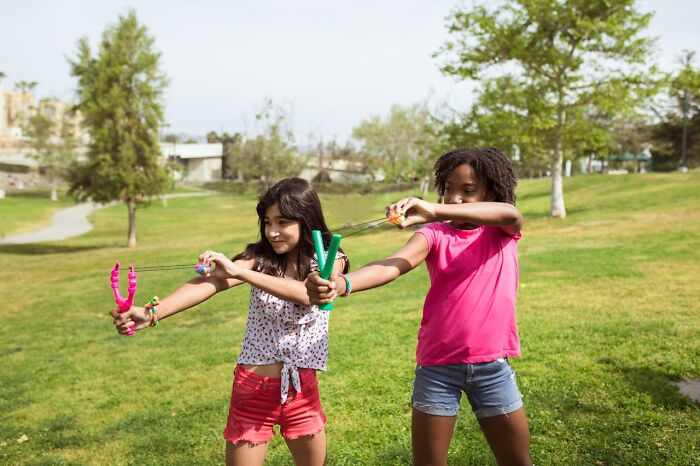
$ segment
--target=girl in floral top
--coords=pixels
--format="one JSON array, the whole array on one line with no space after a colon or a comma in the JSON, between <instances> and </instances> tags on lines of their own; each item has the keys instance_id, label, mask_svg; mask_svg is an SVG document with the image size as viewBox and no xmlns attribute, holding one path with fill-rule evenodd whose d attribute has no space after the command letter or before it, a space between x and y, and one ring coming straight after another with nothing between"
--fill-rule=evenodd
<instances>
[{"instance_id":1,"label":"girl in floral top","mask_svg":"<svg viewBox=\"0 0 700 466\"><path fill-rule=\"evenodd\" d=\"M308 274L317 268L311 230L321 230L327 248L330 238L318 197L307 181L297 178L281 180L261 196L257 208L260 226L260 240L247 246L245 251L230 260L219 252L207 251L200 255L198 263L215 267L210 276L192 279L156 305L157 319L161 320L202 302L219 292L246 283L251 285L250 300L246 330L234 377L229 414L225 431L227 465L246 465L263 464L269 439L274 435L273 426L278 424L296 464L321 465L326 461L325 417L320 404L316 370L325 370L328 344L328 314L309 302L304 283ZM132 326L138 331L151 325L153 313L147 309L135 306L128 312L120 314L115 308L112 312L119 333L127 333ZM336 257L334 272L339 273L348 269L347 257L340 251Z\"/></svg>"}]
</instances>

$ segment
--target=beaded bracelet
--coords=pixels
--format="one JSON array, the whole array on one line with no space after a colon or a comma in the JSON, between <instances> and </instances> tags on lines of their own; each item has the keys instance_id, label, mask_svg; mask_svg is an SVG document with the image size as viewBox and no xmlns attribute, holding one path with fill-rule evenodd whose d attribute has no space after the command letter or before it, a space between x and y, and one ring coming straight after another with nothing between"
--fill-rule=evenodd
<instances>
[{"instance_id":1,"label":"beaded bracelet","mask_svg":"<svg viewBox=\"0 0 700 466\"><path fill-rule=\"evenodd\" d=\"M340 295L341 297L345 297L349 296L352 290L351 284L348 278L345 274L339 274L339 277L343 278L345 282L346 288L344 293Z\"/></svg>"},{"instance_id":2,"label":"beaded bracelet","mask_svg":"<svg viewBox=\"0 0 700 466\"><path fill-rule=\"evenodd\" d=\"M159 298L155 295L144 307L149 310L151 314L151 318L150 327L157 327L159 322L157 313L156 308L159 304Z\"/></svg>"}]
</instances>

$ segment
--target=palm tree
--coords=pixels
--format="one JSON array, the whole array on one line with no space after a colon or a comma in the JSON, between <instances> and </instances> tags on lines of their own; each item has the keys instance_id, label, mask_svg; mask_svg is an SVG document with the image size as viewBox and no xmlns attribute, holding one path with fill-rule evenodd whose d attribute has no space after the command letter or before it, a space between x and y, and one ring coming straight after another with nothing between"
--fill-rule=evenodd
<instances>
[{"instance_id":1,"label":"palm tree","mask_svg":"<svg viewBox=\"0 0 700 466\"><path fill-rule=\"evenodd\" d=\"M38 83L35 81L30 81L32 82L21 80L23 81L18 81L15 85L15 89L19 91L23 94L29 93L31 91L35 88L37 87Z\"/></svg>"}]
</instances>

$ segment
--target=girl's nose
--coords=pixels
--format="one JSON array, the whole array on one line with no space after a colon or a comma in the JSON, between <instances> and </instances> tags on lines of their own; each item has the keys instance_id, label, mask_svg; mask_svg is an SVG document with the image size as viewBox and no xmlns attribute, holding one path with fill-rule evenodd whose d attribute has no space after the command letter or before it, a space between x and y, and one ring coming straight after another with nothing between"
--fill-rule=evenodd
<instances>
[{"instance_id":1,"label":"girl's nose","mask_svg":"<svg viewBox=\"0 0 700 466\"><path fill-rule=\"evenodd\" d=\"M453 194L446 196L446 202L450 204L454 204L461 203L461 196L458 194Z\"/></svg>"}]
</instances>

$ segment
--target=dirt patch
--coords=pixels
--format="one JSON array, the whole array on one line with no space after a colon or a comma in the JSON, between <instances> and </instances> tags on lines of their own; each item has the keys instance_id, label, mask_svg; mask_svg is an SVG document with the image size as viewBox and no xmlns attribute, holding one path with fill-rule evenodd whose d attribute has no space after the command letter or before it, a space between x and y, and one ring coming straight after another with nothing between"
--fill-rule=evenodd
<instances>
[{"instance_id":1,"label":"dirt patch","mask_svg":"<svg viewBox=\"0 0 700 466\"><path fill-rule=\"evenodd\" d=\"M700 380L694 380L685 380L672 383L679 389L681 393L693 399L698 402L700 402Z\"/></svg>"}]
</instances>

